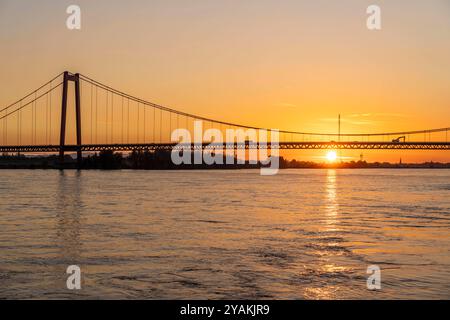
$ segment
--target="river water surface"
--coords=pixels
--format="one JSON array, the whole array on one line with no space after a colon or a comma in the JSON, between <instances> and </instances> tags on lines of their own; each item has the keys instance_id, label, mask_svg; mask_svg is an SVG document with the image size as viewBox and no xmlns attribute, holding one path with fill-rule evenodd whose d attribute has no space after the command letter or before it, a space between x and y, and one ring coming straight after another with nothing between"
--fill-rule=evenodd
<instances>
[{"instance_id":1,"label":"river water surface","mask_svg":"<svg viewBox=\"0 0 450 320\"><path fill-rule=\"evenodd\" d=\"M261 177L258 170L164 171L108 171L0 170L0 298L16 299L54 298L197 299L331 299L450 298L450 170L331 170L282 170L277 176ZM66 268L70 265L79 265L82 275L82 290L72 292L66 288ZM366 288L367 268L370 264L381 267L381 290L371 291Z\"/></svg>"}]
</instances>

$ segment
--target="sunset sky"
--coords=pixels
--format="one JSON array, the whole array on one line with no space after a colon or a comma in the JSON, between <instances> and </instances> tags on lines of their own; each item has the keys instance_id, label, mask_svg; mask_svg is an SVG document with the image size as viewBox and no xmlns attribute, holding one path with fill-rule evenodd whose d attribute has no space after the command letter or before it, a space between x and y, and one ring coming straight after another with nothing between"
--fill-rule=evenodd
<instances>
[{"instance_id":1,"label":"sunset sky","mask_svg":"<svg viewBox=\"0 0 450 320\"><path fill-rule=\"evenodd\" d=\"M32 1L0 0L0 106L6 106L63 70L82 73L135 96L180 110L220 120L257 126L299 131L337 132L337 115L342 114L342 131L348 133L369 133L450 127L450 0L408 0L386 1L345 0L341 1L261 0L205 0L117 1L107 0L85 1ZM450 161L449 152L363 152L365 160L408 161ZM371 31L366 28L366 7L374 3L381 7L382 30ZM71 3L81 6L82 22L81 30L68 30L65 25L67 8ZM303 160L317 160L325 157L326 151L308 152L300 151L290 155ZM344 156L358 161L361 151L343 151Z\"/></svg>"}]
</instances>

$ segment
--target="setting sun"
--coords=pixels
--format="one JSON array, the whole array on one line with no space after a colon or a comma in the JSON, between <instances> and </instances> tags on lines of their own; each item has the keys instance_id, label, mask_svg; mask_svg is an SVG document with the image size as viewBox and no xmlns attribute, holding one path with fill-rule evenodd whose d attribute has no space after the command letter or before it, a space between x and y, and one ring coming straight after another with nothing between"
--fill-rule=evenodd
<instances>
[{"instance_id":1,"label":"setting sun","mask_svg":"<svg viewBox=\"0 0 450 320\"><path fill-rule=\"evenodd\" d=\"M335 151L329 151L326 156L326 158L329 162L333 162L336 161L337 157L337 155Z\"/></svg>"}]
</instances>

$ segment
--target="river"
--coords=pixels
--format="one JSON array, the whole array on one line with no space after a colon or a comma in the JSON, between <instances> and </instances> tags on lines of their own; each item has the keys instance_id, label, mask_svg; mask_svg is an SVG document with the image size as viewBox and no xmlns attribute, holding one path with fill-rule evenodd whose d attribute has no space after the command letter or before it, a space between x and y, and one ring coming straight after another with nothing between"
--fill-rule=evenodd
<instances>
[{"instance_id":1,"label":"river","mask_svg":"<svg viewBox=\"0 0 450 320\"><path fill-rule=\"evenodd\" d=\"M0 299L93 299L97 298L154 299L429 299L450 298L450 170L402 169L304 170L281 170L277 176L259 176L259 170L144 171L0 170ZM81 290L68 290L66 286L66 267L77 264L81 270ZM369 265L377 265L381 271L381 290L368 290L366 282Z\"/></svg>"}]
</instances>

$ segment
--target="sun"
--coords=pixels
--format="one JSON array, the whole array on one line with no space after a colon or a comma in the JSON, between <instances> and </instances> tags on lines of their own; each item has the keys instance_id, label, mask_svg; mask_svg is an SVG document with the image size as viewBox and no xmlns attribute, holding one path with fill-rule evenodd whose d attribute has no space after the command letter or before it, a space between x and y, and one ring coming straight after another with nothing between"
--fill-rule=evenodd
<instances>
[{"instance_id":1,"label":"sun","mask_svg":"<svg viewBox=\"0 0 450 320\"><path fill-rule=\"evenodd\" d=\"M335 162L337 159L337 155L335 151L329 151L326 156L326 159L330 162Z\"/></svg>"}]
</instances>

